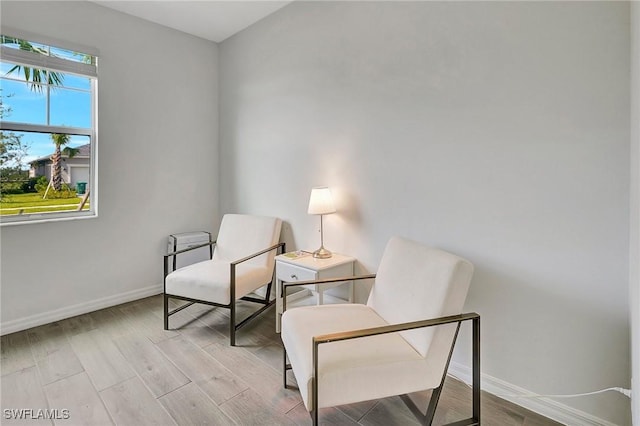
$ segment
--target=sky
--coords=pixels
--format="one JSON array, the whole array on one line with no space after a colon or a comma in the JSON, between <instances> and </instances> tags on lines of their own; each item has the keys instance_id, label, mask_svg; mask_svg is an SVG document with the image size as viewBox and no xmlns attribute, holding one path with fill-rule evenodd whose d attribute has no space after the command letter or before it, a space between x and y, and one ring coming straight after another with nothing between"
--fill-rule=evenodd
<instances>
[{"instance_id":1,"label":"sky","mask_svg":"<svg viewBox=\"0 0 640 426\"><path fill-rule=\"evenodd\" d=\"M48 96L46 87L40 92L32 90L26 82L22 70L7 74L14 65L2 61L0 65L0 87L4 109L10 108L9 112L3 117L3 121L48 125L55 125L87 128L91 128L91 83L89 78L77 76L70 74L64 74L63 87L51 87ZM23 160L23 167L28 169L28 163L33 160L53 153L54 147L49 134L29 132L14 132L22 136L22 142L29 147L28 154ZM75 147L89 143L89 136L72 136L69 146ZM49 114L47 114L47 105L49 105Z\"/></svg>"}]
</instances>

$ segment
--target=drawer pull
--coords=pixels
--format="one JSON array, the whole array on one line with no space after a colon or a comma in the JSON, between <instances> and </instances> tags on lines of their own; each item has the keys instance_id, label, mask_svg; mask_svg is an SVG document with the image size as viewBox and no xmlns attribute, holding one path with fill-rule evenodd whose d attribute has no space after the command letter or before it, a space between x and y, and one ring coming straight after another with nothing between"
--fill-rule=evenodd
<instances>
[{"instance_id":1,"label":"drawer pull","mask_svg":"<svg viewBox=\"0 0 640 426\"><path fill-rule=\"evenodd\" d=\"M290 278L298 280L296 279L298 279L297 275L293 274L291 274Z\"/></svg>"}]
</instances>

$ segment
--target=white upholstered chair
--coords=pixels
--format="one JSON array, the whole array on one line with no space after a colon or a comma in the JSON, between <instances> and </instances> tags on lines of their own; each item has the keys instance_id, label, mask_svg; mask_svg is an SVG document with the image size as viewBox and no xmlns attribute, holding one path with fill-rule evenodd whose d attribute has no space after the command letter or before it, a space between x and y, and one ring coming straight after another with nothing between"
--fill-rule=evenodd
<instances>
[{"instance_id":1,"label":"white upholstered chair","mask_svg":"<svg viewBox=\"0 0 640 426\"><path fill-rule=\"evenodd\" d=\"M472 264L458 256L394 236L387 244L377 274L354 279L375 278L367 304L342 304L300 307L286 310L282 317L281 335L285 350L284 361L284 384L286 388L286 370L292 369L305 405L311 414L314 424L318 421L318 407L322 408L399 395L423 424L431 424L442 388L455 342L461 322L471 320L473 324L473 416L457 424L480 424L480 388L479 317L476 313L463 314L462 310L473 272ZM425 414L417 408L406 393L434 389ZM285 283L283 290L286 298L286 287L310 284L307 282ZM314 282L343 281L345 277Z\"/></svg>"},{"instance_id":2,"label":"white upholstered chair","mask_svg":"<svg viewBox=\"0 0 640 426\"><path fill-rule=\"evenodd\" d=\"M195 303L200 303L230 309L230 344L234 347L236 331L272 305L275 300L270 300L274 268L274 258L277 252L284 252L284 243L279 243L281 226L281 220L277 218L235 214L227 214L223 217L216 241L167 254L164 258L164 328L169 330L169 316ZM208 245L214 246L211 259L192 264L169 273L169 258L190 250L196 249ZM240 322L236 323L236 301L240 299L262 304L261 308ZM169 312L169 298L179 299L188 302ZM267 285L265 298L249 296L254 291Z\"/></svg>"}]
</instances>

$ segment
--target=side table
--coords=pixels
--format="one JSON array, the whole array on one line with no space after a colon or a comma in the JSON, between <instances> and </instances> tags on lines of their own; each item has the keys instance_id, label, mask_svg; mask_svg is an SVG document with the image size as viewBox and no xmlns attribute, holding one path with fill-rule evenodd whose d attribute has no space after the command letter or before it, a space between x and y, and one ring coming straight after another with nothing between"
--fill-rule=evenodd
<instances>
[{"instance_id":1,"label":"side table","mask_svg":"<svg viewBox=\"0 0 640 426\"><path fill-rule=\"evenodd\" d=\"M334 253L330 259L316 259L309 253L304 252L298 257L289 253L282 254L275 257L276 279L276 332L280 332L280 326L283 304L281 290L282 281L289 282L313 280L353 276L356 258ZM316 295L316 304L324 304L325 298L324 291L330 288L349 283L349 302L352 303L354 299L353 281L345 281L321 285L314 285L302 286L305 290L289 295L287 301L287 309L309 303L309 290Z\"/></svg>"}]
</instances>

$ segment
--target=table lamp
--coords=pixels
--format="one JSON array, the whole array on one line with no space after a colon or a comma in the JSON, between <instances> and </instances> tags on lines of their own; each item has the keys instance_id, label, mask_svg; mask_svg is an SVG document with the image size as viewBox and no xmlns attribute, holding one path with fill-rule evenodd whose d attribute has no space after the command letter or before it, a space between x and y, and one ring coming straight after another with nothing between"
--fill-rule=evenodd
<instances>
[{"instance_id":1,"label":"table lamp","mask_svg":"<svg viewBox=\"0 0 640 426\"><path fill-rule=\"evenodd\" d=\"M320 215L320 222L321 244L320 248L313 253L313 257L323 259L329 258L333 255L331 252L324 248L323 241L323 215L336 212L331 193L328 187L316 187L312 189L309 201L308 214L315 215Z\"/></svg>"}]
</instances>

